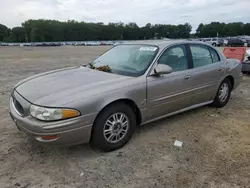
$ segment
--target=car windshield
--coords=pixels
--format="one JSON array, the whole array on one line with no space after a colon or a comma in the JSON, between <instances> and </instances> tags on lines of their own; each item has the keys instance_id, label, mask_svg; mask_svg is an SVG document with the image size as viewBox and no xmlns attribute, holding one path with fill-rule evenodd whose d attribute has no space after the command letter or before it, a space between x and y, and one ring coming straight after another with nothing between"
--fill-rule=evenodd
<instances>
[{"instance_id":1,"label":"car windshield","mask_svg":"<svg viewBox=\"0 0 250 188\"><path fill-rule=\"evenodd\" d=\"M144 74L154 58L158 50L158 47L149 45L119 45L106 52L91 63L90 68L94 66L95 69L102 70L97 68L105 67L110 69L111 70L106 72L111 72L115 74L117 74L136 77L141 75Z\"/></svg>"}]
</instances>

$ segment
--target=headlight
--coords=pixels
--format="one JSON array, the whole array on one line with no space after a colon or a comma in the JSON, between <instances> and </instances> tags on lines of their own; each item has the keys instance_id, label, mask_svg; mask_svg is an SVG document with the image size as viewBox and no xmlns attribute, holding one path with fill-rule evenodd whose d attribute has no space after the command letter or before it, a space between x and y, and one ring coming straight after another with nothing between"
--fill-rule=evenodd
<instances>
[{"instance_id":1,"label":"headlight","mask_svg":"<svg viewBox=\"0 0 250 188\"><path fill-rule=\"evenodd\" d=\"M48 108L32 105L30 107L30 112L31 116L40 120L48 121L59 120L71 118L79 116L80 114L81 113L76 110L70 109L51 108Z\"/></svg>"}]
</instances>

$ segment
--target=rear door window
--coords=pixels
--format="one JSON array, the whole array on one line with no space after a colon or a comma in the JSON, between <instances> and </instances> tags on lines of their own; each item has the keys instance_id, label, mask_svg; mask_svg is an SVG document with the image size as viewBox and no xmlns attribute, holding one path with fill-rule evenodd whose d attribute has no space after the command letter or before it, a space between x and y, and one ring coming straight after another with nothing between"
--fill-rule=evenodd
<instances>
[{"instance_id":1,"label":"rear door window","mask_svg":"<svg viewBox=\"0 0 250 188\"><path fill-rule=\"evenodd\" d=\"M194 68L195 68L207 65L214 63L213 62L210 52L207 46L198 44L191 44L190 47L192 57L193 61L193 64Z\"/></svg>"},{"instance_id":2,"label":"rear door window","mask_svg":"<svg viewBox=\"0 0 250 188\"><path fill-rule=\"evenodd\" d=\"M214 49L210 48L209 48L212 58L213 63L215 63L220 61L220 58L218 54Z\"/></svg>"}]
</instances>

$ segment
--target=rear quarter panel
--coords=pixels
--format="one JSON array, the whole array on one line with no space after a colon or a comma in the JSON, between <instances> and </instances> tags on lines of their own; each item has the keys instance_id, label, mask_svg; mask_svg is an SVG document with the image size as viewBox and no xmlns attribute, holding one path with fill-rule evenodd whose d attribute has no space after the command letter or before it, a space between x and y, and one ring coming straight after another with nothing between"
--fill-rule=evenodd
<instances>
[{"instance_id":1,"label":"rear quarter panel","mask_svg":"<svg viewBox=\"0 0 250 188\"><path fill-rule=\"evenodd\" d=\"M233 59L227 59L226 62L227 62L226 71L226 76L232 76L234 79L234 86L233 90L234 89L240 84L242 77L242 64L239 60Z\"/></svg>"}]
</instances>

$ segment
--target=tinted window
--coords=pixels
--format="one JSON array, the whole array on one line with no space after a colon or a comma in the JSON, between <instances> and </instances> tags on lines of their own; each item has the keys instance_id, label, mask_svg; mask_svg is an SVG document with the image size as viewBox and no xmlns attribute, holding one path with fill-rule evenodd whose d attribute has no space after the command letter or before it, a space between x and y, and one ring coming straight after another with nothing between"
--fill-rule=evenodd
<instances>
[{"instance_id":1,"label":"tinted window","mask_svg":"<svg viewBox=\"0 0 250 188\"><path fill-rule=\"evenodd\" d=\"M158 61L159 64L165 64L169 66L173 69L173 72L178 71L184 70L188 69L188 61L187 56L186 49L184 45L177 45L179 46L175 46L168 49L164 52Z\"/></svg>"},{"instance_id":2,"label":"tinted window","mask_svg":"<svg viewBox=\"0 0 250 188\"><path fill-rule=\"evenodd\" d=\"M207 65L213 63L210 53L209 49L205 46L201 45L190 45L191 52L193 60L194 68Z\"/></svg>"},{"instance_id":3,"label":"tinted window","mask_svg":"<svg viewBox=\"0 0 250 188\"><path fill-rule=\"evenodd\" d=\"M214 50L214 49L210 48L210 52L212 57L213 63L221 61L220 60L218 53Z\"/></svg>"}]
</instances>

